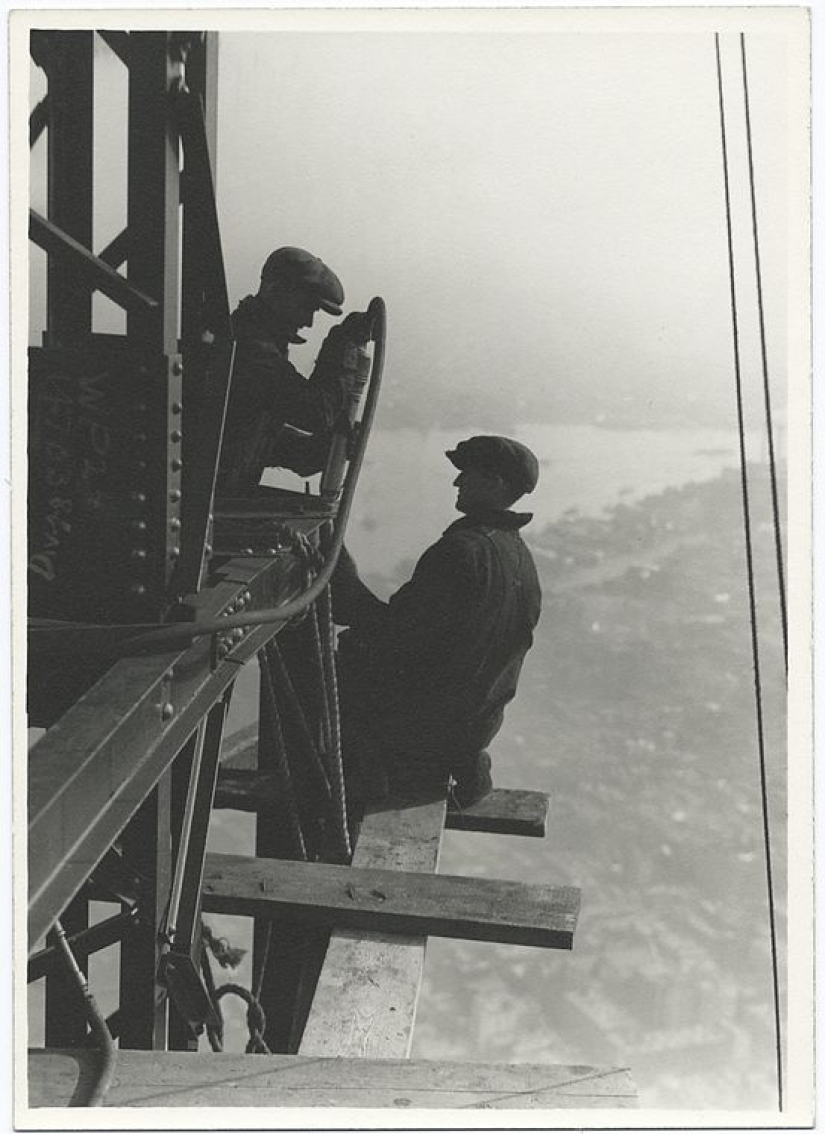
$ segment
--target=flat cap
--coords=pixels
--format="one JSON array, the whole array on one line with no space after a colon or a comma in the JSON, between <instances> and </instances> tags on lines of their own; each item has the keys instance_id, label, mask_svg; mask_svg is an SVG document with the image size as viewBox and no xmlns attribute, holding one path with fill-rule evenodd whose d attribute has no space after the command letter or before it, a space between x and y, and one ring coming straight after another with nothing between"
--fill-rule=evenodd
<instances>
[{"instance_id":1,"label":"flat cap","mask_svg":"<svg viewBox=\"0 0 825 1134\"><path fill-rule=\"evenodd\" d=\"M458 469L476 468L497 474L515 491L521 494L530 493L537 484L539 472L538 460L529 448L517 441L499 436L481 435L459 442L453 450L447 451L446 455Z\"/></svg>"},{"instance_id":2,"label":"flat cap","mask_svg":"<svg viewBox=\"0 0 825 1134\"><path fill-rule=\"evenodd\" d=\"M319 306L325 311L333 315L341 315L344 298L344 289L339 279L320 259L304 249L293 247L282 247L271 253L264 264L261 273L262 280L275 278L293 281L306 287L315 293Z\"/></svg>"}]
</instances>

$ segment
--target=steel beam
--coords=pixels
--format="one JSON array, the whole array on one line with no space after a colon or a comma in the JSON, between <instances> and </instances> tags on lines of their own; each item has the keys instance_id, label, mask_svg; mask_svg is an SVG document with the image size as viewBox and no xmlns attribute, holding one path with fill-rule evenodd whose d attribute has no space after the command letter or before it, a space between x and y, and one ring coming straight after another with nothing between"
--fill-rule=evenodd
<instances>
[{"instance_id":1,"label":"steel beam","mask_svg":"<svg viewBox=\"0 0 825 1134\"><path fill-rule=\"evenodd\" d=\"M236 678L239 666L252 657L280 629L280 623L251 628L221 661L216 663L209 639L199 639L186 650L121 659L34 745L29 754L29 941L33 948L71 900L194 731L198 723ZM201 618L215 617L249 593L248 608L274 606L298 596L303 588L303 567L293 556L269 560L232 561L223 567L223 581L203 592L192 604Z\"/></svg>"},{"instance_id":2,"label":"steel beam","mask_svg":"<svg viewBox=\"0 0 825 1134\"><path fill-rule=\"evenodd\" d=\"M30 208L29 215L29 238L49 254L50 261L60 261L66 269L70 267L78 281L82 280L86 289L96 289L128 311L152 313L160 309L157 300L132 286L129 281L112 268L103 256L98 257L68 233Z\"/></svg>"}]
</instances>

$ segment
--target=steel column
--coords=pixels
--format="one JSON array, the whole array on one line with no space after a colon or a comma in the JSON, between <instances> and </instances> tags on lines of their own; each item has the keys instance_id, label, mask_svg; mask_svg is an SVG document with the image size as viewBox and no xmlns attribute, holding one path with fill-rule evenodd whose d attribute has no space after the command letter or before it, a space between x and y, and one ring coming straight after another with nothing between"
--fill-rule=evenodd
<instances>
[{"instance_id":1,"label":"steel column","mask_svg":"<svg viewBox=\"0 0 825 1134\"><path fill-rule=\"evenodd\" d=\"M66 31L53 39L54 48L48 53L48 217L52 223L87 249L92 248L93 104L93 31ZM47 324L46 337L48 345L74 345L84 341L91 332L91 288L75 265L62 257L49 255L47 275Z\"/></svg>"},{"instance_id":2,"label":"steel column","mask_svg":"<svg viewBox=\"0 0 825 1134\"><path fill-rule=\"evenodd\" d=\"M156 978L160 954L158 932L168 896L171 877L171 775L167 772L124 832L121 840L124 858L145 879L139 920L134 931L122 942L120 960L120 1047L125 1048L165 1050L167 1045L168 1001L164 990L158 988Z\"/></svg>"},{"instance_id":3,"label":"steel column","mask_svg":"<svg viewBox=\"0 0 825 1134\"><path fill-rule=\"evenodd\" d=\"M155 311L133 311L127 316L127 335L134 345L143 345L171 356L176 353L178 332L179 254L179 140L169 116L169 94L172 72L168 51L169 32L142 32L130 34L129 109L128 229L131 237L127 277L133 286L158 300L159 308Z\"/></svg>"}]
</instances>

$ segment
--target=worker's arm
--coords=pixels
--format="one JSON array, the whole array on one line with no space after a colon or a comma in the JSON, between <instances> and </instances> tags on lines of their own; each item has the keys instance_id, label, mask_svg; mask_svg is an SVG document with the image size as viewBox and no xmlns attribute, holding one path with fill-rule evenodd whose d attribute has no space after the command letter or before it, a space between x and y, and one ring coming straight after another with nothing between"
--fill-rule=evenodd
<instances>
[{"instance_id":1,"label":"worker's arm","mask_svg":"<svg viewBox=\"0 0 825 1134\"><path fill-rule=\"evenodd\" d=\"M336 368L333 361L335 355L334 342L325 353L323 348L318 360L323 362L320 379L309 382L272 343L256 340L238 342L237 355L234 369L230 421L236 405L240 414L264 413L279 421L288 423L308 433L316 433L330 428L344 405L343 379L340 365Z\"/></svg>"},{"instance_id":2,"label":"worker's arm","mask_svg":"<svg viewBox=\"0 0 825 1134\"><path fill-rule=\"evenodd\" d=\"M361 629L371 629L387 624L388 604L379 599L361 579L356 565L346 547L342 546L332 579L333 617L336 624Z\"/></svg>"}]
</instances>

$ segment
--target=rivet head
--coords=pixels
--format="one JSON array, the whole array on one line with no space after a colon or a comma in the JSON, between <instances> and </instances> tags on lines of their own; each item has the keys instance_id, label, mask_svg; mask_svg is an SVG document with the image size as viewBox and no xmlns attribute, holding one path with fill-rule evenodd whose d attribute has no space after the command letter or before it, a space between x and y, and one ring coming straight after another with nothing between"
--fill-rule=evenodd
<instances>
[{"instance_id":1,"label":"rivet head","mask_svg":"<svg viewBox=\"0 0 825 1134\"><path fill-rule=\"evenodd\" d=\"M241 554L247 556L253 556L254 552L253 548L249 547L242 549Z\"/></svg>"},{"instance_id":2,"label":"rivet head","mask_svg":"<svg viewBox=\"0 0 825 1134\"><path fill-rule=\"evenodd\" d=\"M251 603L252 599L251 591L247 590L243 593L244 603Z\"/></svg>"},{"instance_id":3,"label":"rivet head","mask_svg":"<svg viewBox=\"0 0 825 1134\"><path fill-rule=\"evenodd\" d=\"M206 544L204 550L204 554L207 559L212 557L213 553L213 549L210 544Z\"/></svg>"},{"instance_id":4,"label":"rivet head","mask_svg":"<svg viewBox=\"0 0 825 1134\"><path fill-rule=\"evenodd\" d=\"M173 472L177 472L181 470L183 466L183 461L179 458L173 458L170 463L170 466Z\"/></svg>"},{"instance_id":5,"label":"rivet head","mask_svg":"<svg viewBox=\"0 0 825 1134\"><path fill-rule=\"evenodd\" d=\"M181 527L181 523L180 518L174 517L169 521L170 530L175 531L179 531Z\"/></svg>"},{"instance_id":6,"label":"rivet head","mask_svg":"<svg viewBox=\"0 0 825 1134\"><path fill-rule=\"evenodd\" d=\"M174 707L171 702L165 702L161 708L161 718L164 722L170 720L174 714Z\"/></svg>"},{"instance_id":7,"label":"rivet head","mask_svg":"<svg viewBox=\"0 0 825 1134\"><path fill-rule=\"evenodd\" d=\"M176 429L171 432L170 436L170 440L174 443L179 443L182 439L182 435L181 431Z\"/></svg>"},{"instance_id":8,"label":"rivet head","mask_svg":"<svg viewBox=\"0 0 825 1134\"><path fill-rule=\"evenodd\" d=\"M217 650L217 654L218 658L224 658L229 651L227 644L222 640L218 645Z\"/></svg>"},{"instance_id":9,"label":"rivet head","mask_svg":"<svg viewBox=\"0 0 825 1134\"><path fill-rule=\"evenodd\" d=\"M177 560L180 556L180 548L177 546L172 546L169 551L169 559Z\"/></svg>"},{"instance_id":10,"label":"rivet head","mask_svg":"<svg viewBox=\"0 0 825 1134\"><path fill-rule=\"evenodd\" d=\"M146 404L141 402L135 405L135 409L136 413L141 414L145 414L148 408Z\"/></svg>"},{"instance_id":11,"label":"rivet head","mask_svg":"<svg viewBox=\"0 0 825 1134\"><path fill-rule=\"evenodd\" d=\"M171 412L175 415L180 415L182 412L182 404L176 401L172 403L171 407Z\"/></svg>"},{"instance_id":12,"label":"rivet head","mask_svg":"<svg viewBox=\"0 0 825 1134\"><path fill-rule=\"evenodd\" d=\"M148 439L146 434L142 432L136 433L134 439L137 444L145 444Z\"/></svg>"},{"instance_id":13,"label":"rivet head","mask_svg":"<svg viewBox=\"0 0 825 1134\"><path fill-rule=\"evenodd\" d=\"M141 562L146 560L147 556L146 550L142 548L136 548L131 552L130 559L136 562Z\"/></svg>"},{"instance_id":14,"label":"rivet head","mask_svg":"<svg viewBox=\"0 0 825 1134\"><path fill-rule=\"evenodd\" d=\"M138 583L133 583L130 587L130 592L134 595L139 597L146 595L146 588L144 584Z\"/></svg>"},{"instance_id":15,"label":"rivet head","mask_svg":"<svg viewBox=\"0 0 825 1134\"><path fill-rule=\"evenodd\" d=\"M147 531L147 525L145 521L141 520L133 520L130 525L131 529L136 532L140 532L141 533Z\"/></svg>"},{"instance_id":16,"label":"rivet head","mask_svg":"<svg viewBox=\"0 0 825 1134\"><path fill-rule=\"evenodd\" d=\"M136 472L140 472L141 473L146 471L148 466L146 461L142 460L135 461L134 467Z\"/></svg>"},{"instance_id":17,"label":"rivet head","mask_svg":"<svg viewBox=\"0 0 825 1134\"><path fill-rule=\"evenodd\" d=\"M147 499L145 493L140 492L136 492L131 495L131 501L136 504L141 505L145 504Z\"/></svg>"},{"instance_id":18,"label":"rivet head","mask_svg":"<svg viewBox=\"0 0 825 1134\"><path fill-rule=\"evenodd\" d=\"M181 492L177 489L173 489L169 494L169 498L172 503L178 503L181 499Z\"/></svg>"},{"instance_id":19,"label":"rivet head","mask_svg":"<svg viewBox=\"0 0 825 1134\"><path fill-rule=\"evenodd\" d=\"M172 364L172 373L176 376L182 375L183 371L183 366L181 362L176 359Z\"/></svg>"}]
</instances>

